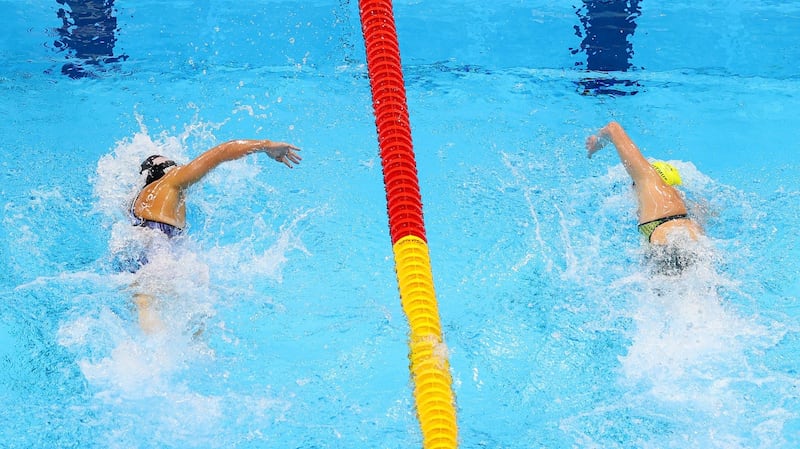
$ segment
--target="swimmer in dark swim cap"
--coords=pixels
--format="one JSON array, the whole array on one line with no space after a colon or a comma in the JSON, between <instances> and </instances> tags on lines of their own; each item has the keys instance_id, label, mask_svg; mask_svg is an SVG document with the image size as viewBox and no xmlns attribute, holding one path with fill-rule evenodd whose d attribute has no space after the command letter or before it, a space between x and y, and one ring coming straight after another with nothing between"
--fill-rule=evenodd
<instances>
[{"instance_id":1,"label":"swimmer in dark swim cap","mask_svg":"<svg viewBox=\"0 0 800 449\"><path fill-rule=\"evenodd\" d=\"M179 165L170 159L160 155L151 155L140 165L140 174L146 174L145 184L133 201L129 209L133 225L159 230L171 238L182 234L186 225L186 215L185 196L188 188L199 181L217 166L227 161L232 161L253 153L266 153L270 158L291 168L302 160L298 154L299 148L289 144L267 140L234 140L222 144L208 150L185 165ZM152 307L156 298L144 291L134 291L133 300L138 308L140 326L147 332L153 332L163 328L163 324ZM146 257L140 260L146 263Z\"/></svg>"}]
</instances>

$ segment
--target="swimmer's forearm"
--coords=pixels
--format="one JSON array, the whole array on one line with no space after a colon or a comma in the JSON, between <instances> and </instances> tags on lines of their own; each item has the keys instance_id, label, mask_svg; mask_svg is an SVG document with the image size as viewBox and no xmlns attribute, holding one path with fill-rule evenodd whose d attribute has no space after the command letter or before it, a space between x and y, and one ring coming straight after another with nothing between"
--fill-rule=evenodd
<instances>
[{"instance_id":1,"label":"swimmer's forearm","mask_svg":"<svg viewBox=\"0 0 800 449\"><path fill-rule=\"evenodd\" d=\"M201 179L209 172L222 163L239 159L249 154L257 152L265 152L269 153L270 149L282 144L268 140L232 140L216 146L208 150L181 168L175 179L176 183L183 188L190 186Z\"/></svg>"},{"instance_id":2,"label":"swimmer's forearm","mask_svg":"<svg viewBox=\"0 0 800 449\"><path fill-rule=\"evenodd\" d=\"M611 122L600 131L600 137L610 140L614 145L622 161L627 165L639 159L645 160L638 148L622 127L616 122Z\"/></svg>"},{"instance_id":3,"label":"swimmer's forearm","mask_svg":"<svg viewBox=\"0 0 800 449\"><path fill-rule=\"evenodd\" d=\"M283 163L291 168L293 163L299 163L301 159L296 152L301 150L293 145L282 142L273 141L264 139L265 140L239 140L229 141L219 146L225 151L229 152L225 155L225 161L236 159L255 152L262 152L266 154L275 161Z\"/></svg>"},{"instance_id":4,"label":"swimmer's forearm","mask_svg":"<svg viewBox=\"0 0 800 449\"><path fill-rule=\"evenodd\" d=\"M615 144L624 142L626 140L630 140L623 128L616 122L612 121L600 130L597 136L602 139L609 140Z\"/></svg>"},{"instance_id":5,"label":"swimmer's forearm","mask_svg":"<svg viewBox=\"0 0 800 449\"><path fill-rule=\"evenodd\" d=\"M253 153L260 152L266 153L272 158L277 160L273 150L281 148L289 145L265 139L258 140L252 139L239 139L229 141L221 144L205 152L196 159L203 168L210 170L224 162L236 160Z\"/></svg>"},{"instance_id":6,"label":"swimmer's forearm","mask_svg":"<svg viewBox=\"0 0 800 449\"><path fill-rule=\"evenodd\" d=\"M266 151L274 142L267 140L240 139L226 142L215 147L220 154L222 160L220 162L235 160L250 154L261 151Z\"/></svg>"},{"instance_id":7,"label":"swimmer's forearm","mask_svg":"<svg viewBox=\"0 0 800 449\"><path fill-rule=\"evenodd\" d=\"M609 139L613 144L622 162L629 174L634 180L638 180L649 168L649 163L638 148L619 123L612 121L602 128L598 134L599 137Z\"/></svg>"}]
</instances>

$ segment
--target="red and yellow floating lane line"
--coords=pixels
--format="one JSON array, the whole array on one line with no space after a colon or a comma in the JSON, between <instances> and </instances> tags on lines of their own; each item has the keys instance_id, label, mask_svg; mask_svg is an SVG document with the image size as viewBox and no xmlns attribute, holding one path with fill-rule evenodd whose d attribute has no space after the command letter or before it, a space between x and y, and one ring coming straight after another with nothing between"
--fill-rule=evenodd
<instances>
[{"instance_id":1,"label":"red and yellow floating lane line","mask_svg":"<svg viewBox=\"0 0 800 449\"><path fill-rule=\"evenodd\" d=\"M422 205L412 141L397 37L391 0L360 0L359 6L366 51L368 68L385 185L389 223L402 306L410 325L410 366L414 389L414 395L423 438L423 447L427 449L457 448L457 429L454 397L447 353L443 340L422 213Z\"/></svg>"}]
</instances>

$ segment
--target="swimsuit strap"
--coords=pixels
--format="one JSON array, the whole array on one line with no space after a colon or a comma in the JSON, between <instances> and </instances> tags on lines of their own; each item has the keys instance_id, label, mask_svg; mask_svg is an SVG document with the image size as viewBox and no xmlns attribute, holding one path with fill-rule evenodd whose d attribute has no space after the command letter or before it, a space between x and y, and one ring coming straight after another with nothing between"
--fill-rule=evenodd
<instances>
[{"instance_id":1,"label":"swimsuit strap","mask_svg":"<svg viewBox=\"0 0 800 449\"><path fill-rule=\"evenodd\" d=\"M135 200L131 204L129 211L130 218L133 226L145 227L151 229L159 230L171 238L181 235L183 233L183 229L173 225L157 221L145 219L137 216L134 211L134 206Z\"/></svg>"},{"instance_id":2,"label":"swimsuit strap","mask_svg":"<svg viewBox=\"0 0 800 449\"><path fill-rule=\"evenodd\" d=\"M136 202L135 198L131 203L129 209L129 215L132 222L132 225L137 226L143 226L146 220L143 219L137 216L134 211L135 207L135 200Z\"/></svg>"},{"instance_id":3,"label":"swimsuit strap","mask_svg":"<svg viewBox=\"0 0 800 449\"><path fill-rule=\"evenodd\" d=\"M182 234L183 230L173 225L161 222L150 220L144 220L140 219L141 223L135 226L147 227L146 228L158 230L166 234L169 238L173 238Z\"/></svg>"},{"instance_id":4,"label":"swimsuit strap","mask_svg":"<svg viewBox=\"0 0 800 449\"><path fill-rule=\"evenodd\" d=\"M638 225L638 229L641 234L649 241L652 234L657 227L669 221L688 218L688 214L677 214L646 222Z\"/></svg>"}]
</instances>

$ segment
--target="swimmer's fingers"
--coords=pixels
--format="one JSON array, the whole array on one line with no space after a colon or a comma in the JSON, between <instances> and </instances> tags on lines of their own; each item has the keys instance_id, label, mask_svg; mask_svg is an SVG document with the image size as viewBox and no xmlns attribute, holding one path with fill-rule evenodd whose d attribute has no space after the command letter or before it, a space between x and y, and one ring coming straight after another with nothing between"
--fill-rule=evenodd
<instances>
[{"instance_id":1,"label":"swimmer's fingers","mask_svg":"<svg viewBox=\"0 0 800 449\"><path fill-rule=\"evenodd\" d=\"M587 150L587 154L588 158L592 157L593 153L597 151L596 144L596 140L597 140L596 136L590 136L586 138L585 146Z\"/></svg>"},{"instance_id":2,"label":"swimmer's fingers","mask_svg":"<svg viewBox=\"0 0 800 449\"><path fill-rule=\"evenodd\" d=\"M278 162L283 163L292 169L292 163L299 163L300 159L296 152L301 149L289 144L281 142L270 142L268 146L263 149L271 158Z\"/></svg>"},{"instance_id":3,"label":"swimmer's fingers","mask_svg":"<svg viewBox=\"0 0 800 449\"><path fill-rule=\"evenodd\" d=\"M292 164L299 164L302 159L296 152L300 150L299 148L293 147L279 160L290 168L294 168Z\"/></svg>"},{"instance_id":4,"label":"swimmer's fingers","mask_svg":"<svg viewBox=\"0 0 800 449\"><path fill-rule=\"evenodd\" d=\"M593 154L599 150L604 147L607 142L607 140L600 137L596 135L592 135L587 137L585 145L587 150L587 154L590 159Z\"/></svg>"}]
</instances>

